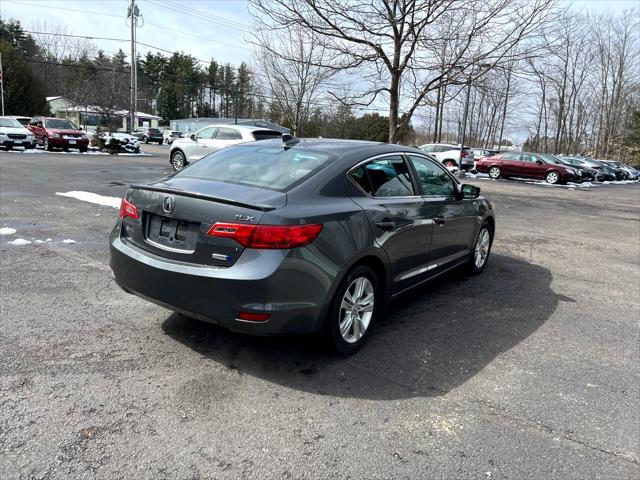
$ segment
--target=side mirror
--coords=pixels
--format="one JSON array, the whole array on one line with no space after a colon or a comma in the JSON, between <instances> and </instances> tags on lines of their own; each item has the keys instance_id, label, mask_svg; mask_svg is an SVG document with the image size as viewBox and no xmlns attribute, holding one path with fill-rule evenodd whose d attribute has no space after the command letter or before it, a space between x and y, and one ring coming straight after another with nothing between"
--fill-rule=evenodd
<instances>
[{"instance_id":1,"label":"side mirror","mask_svg":"<svg viewBox=\"0 0 640 480\"><path fill-rule=\"evenodd\" d=\"M36 124L37 127L42 127L43 125L42 121L38 121Z\"/></svg>"},{"instance_id":2,"label":"side mirror","mask_svg":"<svg viewBox=\"0 0 640 480\"><path fill-rule=\"evenodd\" d=\"M83 127L79 127L79 130L82 131L83 129Z\"/></svg>"},{"instance_id":3,"label":"side mirror","mask_svg":"<svg viewBox=\"0 0 640 480\"><path fill-rule=\"evenodd\" d=\"M189 135L189 138L194 141L198 141L197 140L195 133L193 133Z\"/></svg>"},{"instance_id":4,"label":"side mirror","mask_svg":"<svg viewBox=\"0 0 640 480\"><path fill-rule=\"evenodd\" d=\"M536 160L536 164L540 165L544 165L544 162L542 160L538 159Z\"/></svg>"},{"instance_id":5,"label":"side mirror","mask_svg":"<svg viewBox=\"0 0 640 480\"><path fill-rule=\"evenodd\" d=\"M475 199L479 197L480 193L480 187L468 184L462 184L460 187L460 199Z\"/></svg>"}]
</instances>

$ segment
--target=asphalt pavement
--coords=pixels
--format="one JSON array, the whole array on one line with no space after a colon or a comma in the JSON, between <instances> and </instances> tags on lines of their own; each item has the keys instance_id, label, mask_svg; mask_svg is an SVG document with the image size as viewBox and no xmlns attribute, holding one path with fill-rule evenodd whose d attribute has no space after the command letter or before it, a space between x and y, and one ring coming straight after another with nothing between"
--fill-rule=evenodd
<instances>
[{"instance_id":1,"label":"asphalt pavement","mask_svg":"<svg viewBox=\"0 0 640 480\"><path fill-rule=\"evenodd\" d=\"M505 181L470 179L496 207L497 235L490 263L482 275L470 278L457 271L399 299L383 315L364 349L351 358L337 357L312 337L257 338L239 335L176 314L123 292L113 282L108 265L107 236L115 221L118 210L57 195L74 190L121 198L129 183L158 179L170 172L167 146L145 146L149 157L0 152L0 226L17 230L0 238L0 478L104 478L181 479L210 478L455 478L640 479L640 363L638 341L640 310L640 184L611 185L572 189ZM32 243L14 246L17 237Z\"/></svg>"}]
</instances>

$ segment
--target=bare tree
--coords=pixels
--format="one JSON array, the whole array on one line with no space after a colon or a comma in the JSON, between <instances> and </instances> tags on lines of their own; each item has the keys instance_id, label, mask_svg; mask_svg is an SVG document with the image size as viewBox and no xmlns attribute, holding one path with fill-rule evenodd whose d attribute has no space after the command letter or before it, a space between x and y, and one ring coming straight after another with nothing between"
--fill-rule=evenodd
<instances>
[{"instance_id":1,"label":"bare tree","mask_svg":"<svg viewBox=\"0 0 640 480\"><path fill-rule=\"evenodd\" d=\"M324 92L320 87L335 73L320 66L327 61L326 51L317 34L311 31L305 31L301 25L294 25L289 29L272 32L268 35L259 31L254 40L257 50L255 57L258 69L266 83L270 100L277 105L285 123L290 126L293 134L298 136L302 133L311 113Z\"/></svg>"},{"instance_id":2,"label":"bare tree","mask_svg":"<svg viewBox=\"0 0 640 480\"><path fill-rule=\"evenodd\" d=\"M378 0L371 1L351 0L250 0L261 31L268 32L299 27L318 36L329 55L330 62L321 61L316 64L325 68L357 70L368 83L363 101L370 104L382 94L388 101L389 117L389 142L396 142L399 128L407 125L416 109L427 102L429 93L451 82L466 83L468 76L478 76L503 61L514 45L530 40L540 34L541 24L553 15L554 0ZM449 43L444 67L433 52L442 52L443 40ZM444 36L431 34L435 23L446 27ZM529 55L535 50L530 48L521 51ZM475 64L486 65L481 69L474 69Z\"/></svg>"}]
</instances>

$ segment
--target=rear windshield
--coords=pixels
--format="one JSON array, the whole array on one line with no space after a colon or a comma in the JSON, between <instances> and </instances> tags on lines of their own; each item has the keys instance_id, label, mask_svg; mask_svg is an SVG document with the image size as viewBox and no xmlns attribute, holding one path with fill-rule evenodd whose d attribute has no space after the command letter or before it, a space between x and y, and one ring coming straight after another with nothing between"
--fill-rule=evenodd
<instances>
[{"instance_id":1,"label":"rear windshield","mask_svg":"<svg viewBox=\"0 0 640 480\"><path fill-rule=\"evenodd\" d=\"M158 133L159 135L160 131L160 130L155 128L151 128L147 130L151 133Z\"/></svg>"},{"instance_id":2,"label":"rear windshield","mask_svg":"<svg viewBox=\"0 0 640 480\"><path fill-rule=\"evenodd\" d=\"M77 130L78 128L74 123L69 120L65 119L45 119L46 127L53 129L62 129Z\"/></svg>"},{"instance_id":3,"label":"rear windshield","mask_svg":"<svg viewBox=\"0 0 640 480\"><path fill-rule=\"evenodd\" d=\"M27 125L29 124L31 119L29 118L18 118L17 121L22 125Z\"/></svg>"},{"instance_id":4,"label":"rear windshield","mask_svg":"<svg viewBox=\"0 0 640 480\"><path fill-rule=\"evenodd\" d=\"M282 137L282 133L277 131L265 130L257 130L252 132L253 137L256 141L270 139L278 139Z\"/></svg>"},{"instance_id":5,"label":"rear windshield","mask_svg":"<svg viewBox=\"0 0 640 480\"><path fill-rule=\"evenodd\" d=\"M333 154L297 148L286 149L282 146L261 146L252 144L225 148L211 154L181 170L175 175L258 187L281 191L287 190L291 185L311 176L336 158Z\"/></svg>"}]
</instances>

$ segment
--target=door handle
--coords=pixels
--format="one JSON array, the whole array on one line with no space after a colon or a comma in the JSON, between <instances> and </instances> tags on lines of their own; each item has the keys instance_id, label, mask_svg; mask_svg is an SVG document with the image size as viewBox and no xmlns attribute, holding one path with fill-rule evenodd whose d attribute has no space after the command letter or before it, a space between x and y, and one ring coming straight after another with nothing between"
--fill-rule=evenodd
<instances>
[{"instance_id":1,"label":"door handle","mask_svg":"<svg viewBox=\"0 0 640 480\"><path fill-rule=\"evenodd\" d=\"M444 217L440 216L434 218L434 222L439 225L441 225L445 223L446 221Z\"/></svg>"},{"instance_id":2,"label":"door handle","mask_svg":"<svg viewBox=\"0 0 640 480\"><path fill-rule=\"evenodd\" d=\"M376 226L383 230L387 231L394 230L396 227L396 222L393 221L385 218L382 221L376 222Z\"/></svg>"}]
</instances>

